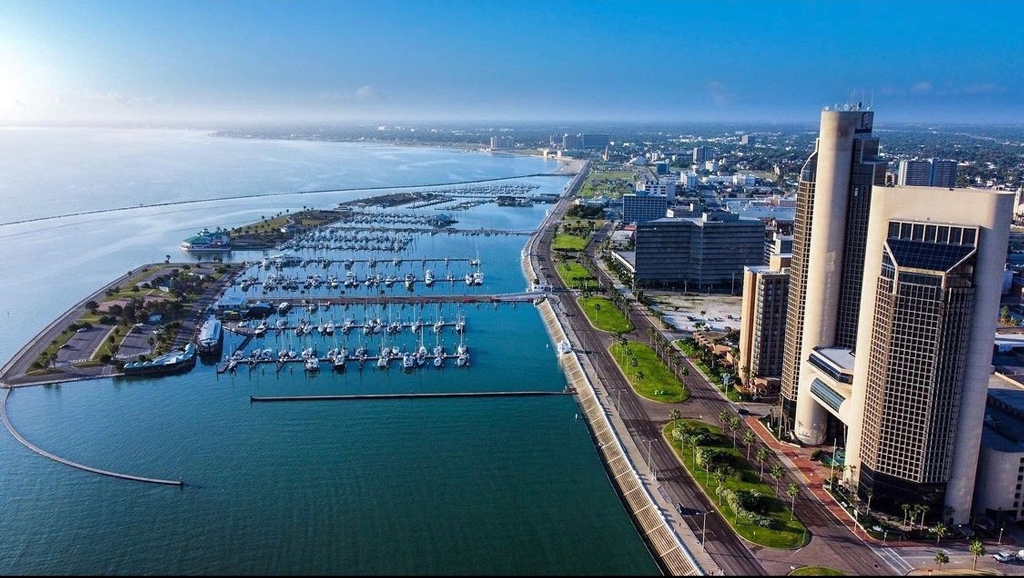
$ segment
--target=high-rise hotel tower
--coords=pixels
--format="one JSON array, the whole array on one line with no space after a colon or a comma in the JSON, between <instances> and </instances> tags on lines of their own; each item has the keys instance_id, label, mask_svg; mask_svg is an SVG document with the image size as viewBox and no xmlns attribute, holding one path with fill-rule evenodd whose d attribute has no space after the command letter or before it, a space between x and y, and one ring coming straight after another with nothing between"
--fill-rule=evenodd
<instances>
[{"instance_id":1,"label":"high-rise hotel tower","mask_svg":"<svg viewBox=\"0 0 1024 578\"><path fill-rule=\"evenodd\" d=\"M969 518L985 405L986 393L1013 202L1012 194L983 190L924 187L882 187L885 163L878 159L878 139L871 136L873 112L849 108L822 112L820 137L800 176L795 226L782 380L783 405L795 436L806 444L846 447L846 477L864 495L870 489L875 506L894 508L903 503L925 503L933 517L961 522Z\"/></svg>"}]
</instances>

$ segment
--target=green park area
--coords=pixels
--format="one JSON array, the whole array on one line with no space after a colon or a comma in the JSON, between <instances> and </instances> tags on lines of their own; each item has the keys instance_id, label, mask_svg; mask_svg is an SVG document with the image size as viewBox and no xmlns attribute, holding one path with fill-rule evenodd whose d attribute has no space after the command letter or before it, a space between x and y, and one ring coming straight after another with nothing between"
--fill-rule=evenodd
<instances>
[{"instance_id":1,"label":"green park area","mask_svg":"<svg viewBox=\"0 0 1024 578\"><path fill-rule=\"evenodd\" d=\"M624 333L632 330L633 326L625 316L615 305L611 300L603 297L581 297L578 301L591 324L598 329L613 333Z\"/></svg>"},{"instance_id":2,"label":"green park area","mask_svg":"<svg viewBox=\"0 0 1024 578\"><path fill-rule=\"evenodd\" d=\"M607 170L595 170L590 171L579 192L579 196L589 198L601 196L612 198L618 198L635 190L634 175L632 171Z\"/></svg>"},{"instance_id":3,"label":"green park area","mask_svg":"<svg viewBox=\"0 0 1024 578\"><path fill-rule=\"evenodd\" d=\"M792 513L790 498L780 498L780 494L790 496L797 486L783 487L778 485L784 474L780 466L772 471L764 467L765 453L752 453L753 447L737 446L736 431L732 430L733 438L724 434L720 428L692 420L680 420L672 421L664 428L663 433L684 466L727 521L739 535L753 543L772 548L799 548L810 538L804 525ZM775 488L765 481L765 474L775 478ZM751 466L750 457L760 460L758 466Z\"/></svg>"},{"instance_id":4,"label":"green park area","mask_svg":"<svg viewBox=\"0 0 1024 578\"><path fill-rule=\"evenodd\" d=\"M552 243L552 249L556 251L582 251L586 244L587 238L583 236L579 235L564 233L560 233L554 236Z\"/></svg>"},{"instance_id":5,"label":"green park area","mask_svg":"<svg viewBox=\"0 0 1024 578\"><path fill-rule=\"evenodd\" d=\"M621 343L613 344L609 349L629 383L638 394L650 400L667 403L684 402L691 394L659 358L653 349L645 344L631 342Z\"/></svg>"},{"instance_id":6,"label":"green park area","mask_svg":"<svg viewBox=\"0 0 1024 578\"><path fill-rule=\"evenodd\" d=\"M569 288L578 289L594 288L596 285L596 280L585 267L579 263L574 261L561 261L556 264L556 270L563 281Z\"/></svg>"}]
</instances>

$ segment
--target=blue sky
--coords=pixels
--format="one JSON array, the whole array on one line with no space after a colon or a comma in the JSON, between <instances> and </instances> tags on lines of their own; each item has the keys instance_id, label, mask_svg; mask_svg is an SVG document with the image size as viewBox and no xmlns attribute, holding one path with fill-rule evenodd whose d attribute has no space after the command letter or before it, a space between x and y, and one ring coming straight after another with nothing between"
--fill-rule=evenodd
<instances>
[{"instance_id":1,"label":"blue sky","mask_svg":"<svg viewBox=\"0 0 1024 578\"><path fill-rule=\"evenodd\" d=\"M431 120L435 119L704 121L709 120L814 121L821 106L863 97L874 102L880 121L955 121L1024 123L1024 2L669 2L397 1L275 2L45 1L0 0L0 122L140 120L204 122L222 120Z\"/></svg>"}]
</instances>

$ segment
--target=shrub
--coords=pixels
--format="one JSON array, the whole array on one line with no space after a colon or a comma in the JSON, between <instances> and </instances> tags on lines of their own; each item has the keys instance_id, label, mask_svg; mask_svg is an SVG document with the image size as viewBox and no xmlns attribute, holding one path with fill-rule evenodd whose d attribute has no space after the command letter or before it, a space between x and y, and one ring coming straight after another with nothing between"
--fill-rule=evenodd
<instances>
[{"instance_id":1,"label":"shrub","mask_svg":"<svg viewBox=\"0 0 1024 578\"><path fill-rule=\"evenodd\" d=\"M99 359L101 363L108 364L110 363L112 358L110 354L105 353L101 355Z\"/></svg>"},{"instance_id":2,"label":"shrub","mask_svg":"<svg viewBox=\"0 0 1024 578\"><path fill-rule=\"evenodd\" d=\"M753 524L763 528L772 529L777 528L777 520L747 507L754 506L760 509L767 507L767 500L758 493L745 490L737 491L727 488L722 490L722 495L735 513L738 522Z\"/></svg>"},{"instance_id":3,"label":"shrub","mask_svg":"<svg viewBox=\"0 0 1024 578\"><path fill-rule=\"evenodd\" d=\"M709 470L714 470L721 466L726 465L731 461L731 457L727 451L722 449L703 446L696 449L696 461L699 466Z\"/></svg>"}]
</instances>

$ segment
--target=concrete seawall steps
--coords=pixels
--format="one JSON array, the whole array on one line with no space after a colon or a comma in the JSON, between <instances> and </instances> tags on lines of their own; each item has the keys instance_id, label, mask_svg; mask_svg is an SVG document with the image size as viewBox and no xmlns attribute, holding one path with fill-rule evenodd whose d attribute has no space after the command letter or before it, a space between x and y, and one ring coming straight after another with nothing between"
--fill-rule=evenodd
<instances>
[{"instance_id":1,"label":"concrete seawall steps","mask_svg":"<svg viewBox=\"0 0 1024 578\"><path fill-rule=\"evenodd\" d=\"M559 360L570 384L577 393L577 398L593 434L599 444L598 448L623 499L637 523L644 538L665 569L673 575L705 575L704 571L670 526L624 450L622 442L597 398L593 385L583 368L577 355L575 351L560 356ZM566 338L566 333L549 300L538 305L544 323L552 339L557 343Z\"/></svg>"}]
</instances>

